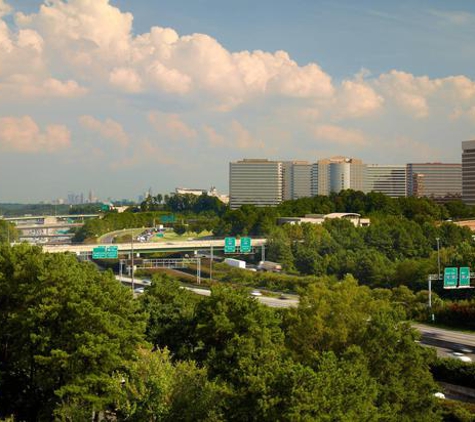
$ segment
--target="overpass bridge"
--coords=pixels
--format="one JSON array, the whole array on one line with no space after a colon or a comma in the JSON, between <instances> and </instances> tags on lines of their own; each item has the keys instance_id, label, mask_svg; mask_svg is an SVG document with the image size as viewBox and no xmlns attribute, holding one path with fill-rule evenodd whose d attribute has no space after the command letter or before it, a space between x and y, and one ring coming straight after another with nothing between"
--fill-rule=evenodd
<instances>
[{"instance_id":1,"label":"overpass bridge","mask_svg":"<svg viewBox=\"0 0 475 422\"><path fill-rule=\"evenodd\" d=\"M219 249L224 249L224 239L210 239L208 240L196 240L165 242L154 242L138 243L134 242L124 243L117 243L113 245L118 247L119 254L142 253L165 252L208 251ZM50 253L74 253L78 255L92 255L93 249L99 246L111 246L111 244L104 245L98 244L69 244L67 245L43 245L43 251ZM266 244L268 239L262 238L252 239L252 248L263 248ZM238 251L240 247L240 239L236 239L236 247Z\"/></svg>"},{"instance_id":2,"label":"overpass bridge","mask_svg":"<svg viewBox=\"0 0 475 422\"><path fill-rule=\"evenodd\" d=\"M81 227L86 219L98 217L98 214L79 214L75 215L40 216L32 216L12 217L4 218L4 220L14 224L19 233L20 240L32 241L34 244L42 239L45 240L53 239L60 239L70 241L74 234L68 232L72 228L77 227Z\"/></svg>"}]
</instances>

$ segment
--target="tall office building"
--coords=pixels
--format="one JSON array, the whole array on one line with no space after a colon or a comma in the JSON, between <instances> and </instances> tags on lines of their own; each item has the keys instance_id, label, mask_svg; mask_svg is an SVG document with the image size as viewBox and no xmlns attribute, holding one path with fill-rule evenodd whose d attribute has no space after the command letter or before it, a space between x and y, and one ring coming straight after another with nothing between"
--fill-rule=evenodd
<instances>
[{"instance_id":1,"label":"tall office building","mask_svg":"<svg viewBox=\"0 0 475 422\"><path fill-rule=\"evenodd\" d=\"M312 181L311 194L316 195L328 195L332 192L339 192L346 189L363 190L364 184L364 165L360 159L341 157L339 156L320 160L312 166Z\"/></svg>"},{"instance_id":2,"label":"tall office building","mask_svg":"<svg viewBox=\"0 0 475 422\"><path fill-rule=\"evenodd\" d=\"M409 163L406 168L407 174L407 196L428 197L441 200L461 196L462 192L462 165L457 163Z\"/></svg>"},{"instance_id":3,"label":"tall office building","mask_svg":"<svg viewBox=\"0 0 475 422\"><path fill-rule=\"evenodd\" d=\"M365 174L364 179L364 187L363 192L368 193L373 191L380 192L391 197L405 197L407 190L406 165L389 165L367 164L364 170Z\"/></svg>"},{"instance_id":4,"label":"tall office building","mask_svg":"<svg viewBox=\"0 0 475 422\"><path fill-rule=\"evenodd\" d=\"M283 198L283 167L282 162L274 161L270 161L266 159L246 159L239 161L230 163L229 172L230 209L236 209L243 205L268 206L274 206L280 204Z\"/></svg>"},{"instance_id":5,"label":"tall office building","mask_svg":"<svg viewBox=\"0 0 475 422\"><path fill-rule=\"evenodd\" d=\"M282 163L283 171L283 200L293 200L304 197L308 197L312 195L311 188L311 177L312 165L307 161L287 161Z\"/></svg>"},{"instance_id":6,"label":"tall office building","mask_svg":"<svg viewBox=\"0 0 475 422\"><path fill-rule=\"evenodd\" d=\"M462 141L462 198L464 202L468 205L475 205L475 140L468 141Z\"/></svg>"}]
</instances>

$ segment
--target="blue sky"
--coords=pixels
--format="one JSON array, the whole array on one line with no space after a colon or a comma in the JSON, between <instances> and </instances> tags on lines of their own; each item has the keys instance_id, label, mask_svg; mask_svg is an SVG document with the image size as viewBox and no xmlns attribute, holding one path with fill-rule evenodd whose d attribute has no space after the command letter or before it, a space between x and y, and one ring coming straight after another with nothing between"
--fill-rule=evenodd
<instances>
[{"instance_id":1,"label":"blue sky","mask_svg":"<svg viewBox=\"0 0 475 422\"><path fill-rule=\"evenodd\" d=\"M460 162L461 141L475 138L475 3L470 1L260 1L176 0L172 2L133 0L52 0L40 9L43 2L31 0L0 0L0 154L1 202L47 200L93 189L99 197L134 198L149 187L155 192L170 192L177 186L228 189L228 162L246 157L315 160L333 155L354 156L368 163Z\"/></svg>"}]
</instances>

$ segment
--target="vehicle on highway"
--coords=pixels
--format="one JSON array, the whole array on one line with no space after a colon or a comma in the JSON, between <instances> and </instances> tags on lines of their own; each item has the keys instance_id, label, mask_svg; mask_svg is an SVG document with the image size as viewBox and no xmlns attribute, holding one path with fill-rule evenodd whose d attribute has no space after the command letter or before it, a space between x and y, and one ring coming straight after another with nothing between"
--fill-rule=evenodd
<instances>
[{"instance_id":1,"label":"vehicle on highway","mask_svg":"<svg viewBox=\"0 0 475 422\"><path fill-rule=\"evenodd\" d=\"M457 344L452 347L454 351L459 352L470 354L473 353L473 350L467 346L462 344Z\"/></svg>"},{"instance_id":2,"label":"vehicle on highway","mask_svg":"<svg viewBox=\"0 0 475 422\"><path fill-rule=\"evenodd\" d=\"M134 293L139 294L143 294L145 289L143 288L145 287L139 287L134 289Z\"/></svg>"},{"instance_id":3,"label":"vehicle on highway","mask_svg":"<svg viewBox=\"0 0 475 422\"><path fill-rule=\"evenodd\" d=\"M446 397L444 393L440 392L436 392L435 394L434 392L434 397L441 399L446 399Z\"/></svg>"},{"instance_id":4,"label":"vehicle on highway","mask_svg":"<svg viewBox=\"0 0 475 422\"><path fill-rule=\"evenodd\" d=\"M142 279L142 283L143 285L147 285L147 286L151 285L151 280L149 279Z\"/></svg>"},{"instance_id":5,"label":"vehicle on highway","mask_svg":"<svg viewBox=\"0 0 475 422\"><path fill-rule=\"evenodd\" d=\"M274 262L270 261L260 261L257 267L258 270L272 272L280 272L282 269L282 265L279 263Z\"/></svg>"},{"instance_id":6,"label":"vehicle on highway","mask_svg":"<svg viewBox=\"0 0 475 422\"><path fill-rule=\"evenodd\" d=\"M251 292L251 296L253 296L257 297L262 296L262 293L258 290L254 290Z\"/></svg>"},{"instance_id":7,"label":"vehicle on highway","mask_svg":"<svg viewBox=\"0 0 475 422\"><path fill-rule=\"evenodd\" d=\"M472 359L468 356L465 355L461 352L452 352L453 357L463 362L468 363L472 362Z\"/></svg>"}]
</instances>

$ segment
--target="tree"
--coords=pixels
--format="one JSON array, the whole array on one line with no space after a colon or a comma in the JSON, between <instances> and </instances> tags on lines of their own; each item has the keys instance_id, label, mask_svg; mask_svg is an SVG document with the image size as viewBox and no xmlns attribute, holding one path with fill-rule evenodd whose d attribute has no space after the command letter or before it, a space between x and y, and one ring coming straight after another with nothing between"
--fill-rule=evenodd
<instances>
[{"instance_id":1,"label":"tree","mask_svg":"<svg viewBox=\"0 0 475 422\"><path fill-rule=\"evenodd\" d=\"M151 286L147 289L143 299L143 305L148 315L148 320L146 332L147 340L154 345L154 348L167 348L173 353L173 357L177 359L187 359L191 357L194 350L194 341L193 332L195 311L199 298L197 295L182 288L178 282L170 276L164 274L162 275L154 275Z\"/></svg>"},{"instance_id":2,"label":"tree","mask_svg":"<svg viewBox=\"0 0 475 422\"><path fill-rule=\"evenodd\" d=\"M187 230L187 226L183 224L179 223L175 223L173 227L173 230L177 235L182 236Z\"/></svg>"},{"instance_id":3,"label":"tree","mask_svg":"<svg viewBox=\"0 0 475 422\"><path fill-rule=\"evenodd\" d=\"M10 243L14 242L18 240L18 232L14 224L4 220L0 220L0 243Z\"/></svg>"},{"instance_id":4,"label":"tree","mask_svg":"<svg viewBox=\"0 0 475 422\"><path fill-rule=\"evenodd\" d=\"M61 254L43 254L40 248L23 244L12 248L0 246L0 354L0 416L14 414L18 420L39 420L50 419L55 409L77 406L83 409L83 415L89 418L94 409L103 409L110 402L104 387L108 382L112 373L123 365L124 361L131 358L143 337L144 317L129 291L120 285L110 273L99 273L91 264L80 264L73 255Z\"/></svg>"},{"instance_id":5,"label":"tree","mask_svg":"<svg viewBox=\"0 0 475 422\"><path fill-rule=\"evenodd\" d=\"M114 407L118 420L151 421L170 421L221 420L219 409L222 401L221 389L216 383L208 381L206 368L200 368L192 361L173 363L168 351L159 349L153 352L141 348L137 360L131 361L127 366L127 371L120 371L116 373L109 383L111 394L114 398Z\"/></svg>"}]
</instances>

